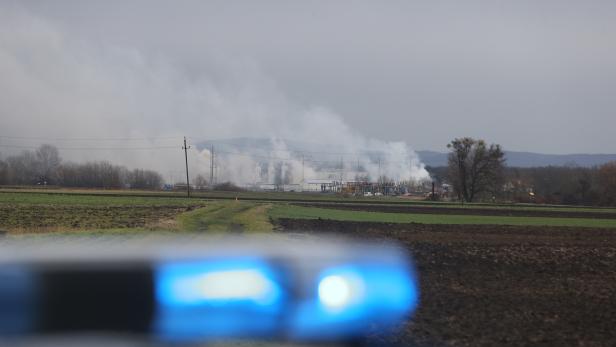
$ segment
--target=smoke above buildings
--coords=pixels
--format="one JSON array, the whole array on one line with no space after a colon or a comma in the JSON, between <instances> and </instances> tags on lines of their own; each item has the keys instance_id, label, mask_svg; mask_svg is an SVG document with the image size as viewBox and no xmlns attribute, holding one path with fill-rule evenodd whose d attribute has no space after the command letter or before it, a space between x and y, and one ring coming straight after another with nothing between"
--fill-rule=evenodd
<instances>
[{"instance_id":1,"label":"smoke above buildings","mask_svg":"<svg viewBox=\"0 0 616 347\"><path fill-rule=\"evenodd\" d=\"M0 136L0 155L4 156L47 142L59 148L63 158L73 161L107 160L122 165L158 170L168 181L180 180L183 169L182 137L187 135L191 146L189 153L191 176L201 174L209 178L211 162L210 145L214 145L216 180L245 184L285 182L296 183L302 179L335 179L352 180L359 176L375 181L382 175L397 181L425 179L428 175L416 154L405 143L378 141L356 131L331 109L318 105L301 105L290 99L255 61L215 53L198 69L177 65L168 57L173 53L146 54L134 48L112 46L80 40L60 26L14 6L6 6L0 12ZM220 140L232 138L267 139L248 146L237 141L222 145Z\"/></svg>"}]
</instances>

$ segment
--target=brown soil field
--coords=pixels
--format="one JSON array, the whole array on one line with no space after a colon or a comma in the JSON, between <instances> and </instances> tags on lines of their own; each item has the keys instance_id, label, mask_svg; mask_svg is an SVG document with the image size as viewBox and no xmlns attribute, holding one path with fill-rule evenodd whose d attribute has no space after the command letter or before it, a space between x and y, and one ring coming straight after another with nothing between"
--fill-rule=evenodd
<instances>
[{"instance_id":1,"label":"brown soil field","mask_svg":"<svg viewBox=\"0 0 616 347\"><path fill-rule=\"evenodd\" d=\"M277 223L280 231L326 232L371 239L375 241L396 240L412 252L420 279L421 299L419 308L400 333L384 341L376 335L375 341L407 346L429 346L452 345L456 346L535 345L570 346L616 346L616 230L602 229L580 229L561 227L544 227L401 224L347 222L323 220L300 220L282 219Z\"/></svg>"},{"instance_id":2,"label":"brown soil field","mask_svg":"<svg viewBox=\"0 0 616 347\"><path fill-rule=\"evenodd\" d=\"M193 209L189 207L167 206L71 206L38 205L26 208L17 205L3 204L0 208L0 229L11 232L45 232L61 230L94 229L125 228L142 227L156 224L174 217L180 213Z\"/></svg>"},{"instance_id":3,"label":"brown soil field","mask_svg":"<svg viewBox=\"0 0 616 347\"><path fill-rule=\"evenodd\" d=\"M371 205L367 204L322 203L314 203L292 203L292 205L332 209L374 212L405 213L428 214L476 215L489 216L507 216L530 217L548 217L573 218L616 219L616 213L606 212L571 211L545 210L493 208L462 208L419 206L411 206L391 205L375 204Z\"/></svg>"}]
</instances>

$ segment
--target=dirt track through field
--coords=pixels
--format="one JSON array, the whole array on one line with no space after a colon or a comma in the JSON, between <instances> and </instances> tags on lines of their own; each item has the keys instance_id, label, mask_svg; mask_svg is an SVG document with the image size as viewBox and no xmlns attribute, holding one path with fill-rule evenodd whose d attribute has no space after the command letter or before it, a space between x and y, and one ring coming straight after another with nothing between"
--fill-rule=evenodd
<instances>
[{"instance_id":1,"label":"dirt track through field","mask_svg":"<svg viewBox=\"0 0 616 347\"><path fill-rule=\"evenodd\" d=\"M404 332L389 341L412 346L459 345L463 346L526 345L555 345L616 346L616 234L614 229L579 229L564 227L545 227L474 225L444 225L365 223L322 220L303 220L281 219L278 226L281 231L332 232L351 236L378 240L389 239L398 240L413 253L420 277L421 303L416 315L406 326Z\"/></svg>"},{"instance_id":2,"label":"dirt track through field","mask_svg":"<svg viewBox=\"0 0 616 347\"><path fill-rule=\"evenodd\" d=\"M463 208L432 206L411 206L375 204L374 205L362 204L328 203L311 203L292 203L292 205L307 207L314 207L332 209L372 212L431 214L466 215L495 216L532 217L582 218L616 219L616 213L612 212L571 211L545 210L519 209L493 208Z\"/></svg>"}]
</instances>

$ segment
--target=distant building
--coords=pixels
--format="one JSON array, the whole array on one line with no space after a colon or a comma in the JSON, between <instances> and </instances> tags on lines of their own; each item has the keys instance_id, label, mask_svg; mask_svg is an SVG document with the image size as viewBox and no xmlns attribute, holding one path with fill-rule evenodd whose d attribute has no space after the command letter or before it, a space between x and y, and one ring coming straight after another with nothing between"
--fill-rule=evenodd
<instances>
[{"instance_id":1,"label":"distant building","mask_svg":"<svg viewBox=\"0 0 616 347\"><path fill-rule=\"evenodd\" d=\"M307 180L301 185L301 191L308 192L334 192L339 191L341 186L340 182L328 179L313 179Z\"/></svg>"}]
</instances>

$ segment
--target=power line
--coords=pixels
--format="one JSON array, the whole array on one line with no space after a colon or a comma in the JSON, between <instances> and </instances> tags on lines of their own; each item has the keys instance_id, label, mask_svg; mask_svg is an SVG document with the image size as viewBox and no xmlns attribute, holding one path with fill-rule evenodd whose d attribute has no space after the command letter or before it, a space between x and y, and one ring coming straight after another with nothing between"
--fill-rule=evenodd
<instances>
[{"instance_id":1,"label":"power line","mask_svg":"<svg viewBox=\"0 0 616 347\"><path fill-rule=\"evenodd\" d=\"M214 146L212 145L210 145L210 184L213 188L214 184L214 170L215 166L214 157Z\"/></svg>"},{"instance_id":2,"label":"power line","mask_svg":"<svg viewBox=\"0 0 616 347\"><path fill-rule=\"evenodd\" d=\"M0 138L7 139L22 140L45 141L146 141L169 140L177 140L181 136L167 137L160 137L156 136L152 137L121 137L115 138L93 137L36 137L18 136L14 136L0 135Z\"/></svg>"},{"instance_id":3,"label":"power line","mask_svg":"<svg viewBox=\"0 0 616 347\"><path fill-rule=\"evenodd\" d=\"M167 149L177 149L177 146L159 146L137 147L61 147L53 146L60 150L112 150L110 151L117 150L146 150ZM8 148L25 149L37 149L41 147L39 146L10 145L0 144L0 147Z\"/></svg>"},{"instance_id":4,"label":"power line","mask_svg":"<svg viewBox=\"0 0 616 347\"><path fill-rule=\"evenodd\" d=\"M295 157L281 157L266 155L254 154L242 152L222 151L218 149L217 153L255 158L271 160L286 161L295 161L293 160L301 161L303 156ZM318 164L328 164L333 165L340 166L341 160L323 160L305 159L302 161L306 162ZM403 164L410 163L407 161L385 161L380 158L374 163L380 166L386 164Z\"/></svg>"},{"instance_id":5,"label":"power line","mask_svg":"<svg viewBox=\"0 0 616 347\"><path fill-rule=\"evenodd\" d=\"M69 141L147 141L170 140L182 139L182 136L155 136L133 137L60 137L38 136L26 136L0 135L0 139L30 140ZM271 149L271 151L292 152L297 152L319 154L344 155L360 154L373 153L377 154L383 152L382 150L366 149L360 149L356 151L340 152L305 150L272 149ZM211 142L204 138L193 136L186 136L186 138L192 140L192 142ZM230 144L228 145L235 147L248 147L253 148L254 144L237 143ZM399 150L395 152L402 153ZM391 153L393 151L386 151Z\"/></svg>"},{"instance_id":6,"label":"power line","mask_svg":"<svg viewBox=\"0 0 616 347\"><path fill-rule=\"evenodd\" d=\"M355 155L378 154L382 154L383 152L392 153L396 153L403 154L403 151L389 151L369 149L360 149L356 151L348 152L336 152L324 151L302 150L278 149L269 149L269 151L274 152L300 153L319 154L334 155L338 156L343 155ZM239 143L235 143L231 144L225 144L231 147L244 147L253 148L256 146L253 144ZM192 139L196 142L210 142L205 139Z\"/></svg>"},{"instance_id":7,"label":"power line","mask_svg":"<svg viewBox=\"0 0 616 347\"><path fill-rule=\"evenodd\" d=\"M217 153L263 159L268 160L290 161L305 157L309 153L332 155L350 155L358 156L362 154L374 153L378 153L378 163L379 167L384 164L405 164L409 161L382 161L381 156L385 151L334 152L314 151L282 150L283 149L263 149L273 153L287 153L285 157L274 155L265 155L252 153L217 150ZM76 146L74 147L56 146L57 149L67 151L114 151L118 150L125 151L140 151L170 149L176 149L176 146L137 146L133 147L121 146L116 147L98 146ZM136 140L175 139L179 137L122 138L87 138L57 138L54 140L77 141L119 141ZM37 137L9 136L0 135L0 139L26 140L43 139L49 140L53 138ZM25 149L35 149L39 146L12 144L0 144L0 147L6 148ZM335 165L336 160L324 160L304 159L303 162L309 162L315 164L324 164ZM236 147L246 147L242 145L232 145ZM254 150L254 145L250 147ZM210 145L211 149L214 146Z\"/></svg>"},{"instance_id":8,"label":"power line","mask_svg":"<svg viewBox=\"0 0 616 347\"><path fill-rule=\"evenodd\" d=\"M191 146L187 146L186 139L186 137L184 137L183 145L182 149L184 150L185 154L186 175L187 193L187 197L190 198L190 188L189 177L188 166L187 151L190 147Z\"/></svg>"},{"instance_id":9,"label":"power line","mask_svg":"<svg viewBox=\"0 0 616 347\"><path fill-rule=\"evenodd\" d=\"M302 159L301 151L298 157L293 157L289 156L285 157L247 153L217 150L217 153L222 154L248 157L257 159L281 161L302 161L304 165L307 163L329 165L340 165L340 161L334 160L324 160L306 159ZM67 151L141 151L158 150L177 149L177 146L159 146L137 147L56 147L58 150ZM4 144L0 144L0 148L26 149L35 150L41 148L38 146L12 145ZM379 167L386 164L407 164L409 161L385 161L379 158L377 162Z\"/></svg>"}]
</instances>

